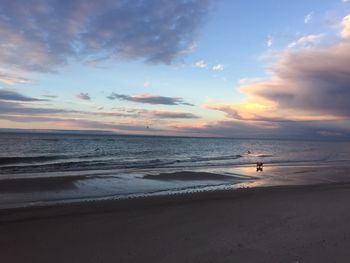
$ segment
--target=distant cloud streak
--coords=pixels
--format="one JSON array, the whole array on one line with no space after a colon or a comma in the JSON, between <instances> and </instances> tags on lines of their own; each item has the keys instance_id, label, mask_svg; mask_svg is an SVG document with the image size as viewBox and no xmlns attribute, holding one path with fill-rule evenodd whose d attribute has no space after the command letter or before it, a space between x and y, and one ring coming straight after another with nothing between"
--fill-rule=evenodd
<instances>
[{"instance_id":1,"label":"distant cloud streak","mask_svg":"<svg viewBox=\"0 0 350 263\"><path fill-rule=\"evenodd\" d=\"M0 115L4 116L13 114L18 115L42 115L49 114L47 115L56 114L64 114L71 113L72 111L60 109L56 109L39 107L38 106L34 107L31 105L23 105L17 102L1 101L0 99Z\"/></svg>"},{"instance_id":2,"label":"distant cloud streak","mask_svg":"<svg viewBox=\"0 0 350 263\"><path fill-rule=\"evenodd\" d=\"M198 116L191 113L184 112L180 112L162 111L151 111L149 115L152 117L156 118L171 119L196 119L200 118Z\"/></svg>"},{"instance_id":3,"label":"distant cloud streak","mask_svg":"<svg viewBox=\"0 0 350 263\"><path fill-rule=\"evenodd\" d=\"M94 111L55 108L46 103L44 105L41 100L25 96L17 92L0 89L0 120L5 121L20 123L26 128L25 123L35 123L35 125L43 125L40 127L47 127L48 124L51 128L92 129L107 129L119 132L130 133L136 133L138 134L152 132L166 132L162 127L170 120L200 119L193 113L178 111L156 110L152 110L132 108L121 108L110 111L102 111L102 109Z\"/></svg>"},{"instance_id":4,"label":"distant cloud streak","mask_svg":"<svg viewBox=\"0 0 350 263\"><path fill-rule=\"evenodd\" d=\"M0 82L11 85L16 84L27 84L32 82L31 80L17 74L13 73L9 73L4 71L5 72L0 72ZM1 66L1 61L0 64Z\"/></svg>"},{"instance_id":5,"label":"distant cloud streak","mask_svg":"<svg viewBox=\"0 0 350 263\"><path fill-rule=\"evenodd\" d=\"M75 96L79 99L88 101L92 99L91 98L88 93L80 93Z\"/></svg>"},{"instance_id":6,"label":"distant cloud streak","mask_svg":"<svg viewBox=\"0 0 350 263\"><path fill-rule=\"evenodd\" d=\"M176 124L170 125L170 128L182 133L200 136L216 136L242 138L263 138L286 139L350 139L348 130L340 127L334 127L330 124L323 121L289 121L283 122L274 127L267 123L265 124L266 126L252 122L246 122L234 120L224 120L210 123L206 123Z\"/></svg>"},{"instance_id":7,"label":"distant cloud streak","mask_svg":"<svg viewBox=\"0 0 350 263\"><path fill-rule=\"evenodd\" d=\"M67 127L75 129L79 128L105 130L105 129L121 131L132 132L158 132L163 130L142 125L128 124L119 124L108 122L103 122L83 119L79 119L60 117L54 117L32 116L4 116L0 115L0 119L10 120L16 122L25 122L30 123L34 122L51 123L55 125L55 127Z\"/></svg>"},{"instance_id":8,"label":"distant cloud streak","mask_svg":"<svg viewBox=\"0 0 350 263\"><path fill-rule=\"evenodd\" d=\"M26 96L19 93L11 90L1 89L0 90L0 100L15 101L27 102L40 101L44 101L43 99L39 99L31 97Z\"/></svg>"},{"instance_id":9,"label":"distant cloud streak","mask_svg":"<svg viewBox=\"0 0 350 263\"><path fill-rule=\"evenodd\" d=\"M115 100L115 99L134 102L139 103L151 104L166 105L181 105L194 106L193 104L185 102L182 98L174 97L157 96L153 95L146 94L140 95L133 95L133 96L114 93L110 94L107 98L111 100Z\"/></svg>"}]
</instances>

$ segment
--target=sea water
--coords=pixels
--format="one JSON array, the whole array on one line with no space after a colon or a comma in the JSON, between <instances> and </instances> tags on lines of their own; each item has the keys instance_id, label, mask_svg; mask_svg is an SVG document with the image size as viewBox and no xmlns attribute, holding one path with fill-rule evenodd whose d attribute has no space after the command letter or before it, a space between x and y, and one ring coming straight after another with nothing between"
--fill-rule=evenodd
<instances>
[{"instance_id":1,"label":"sea water","mask_svg":"<svg viewBox=\"0 0 350 263\"><path fill-rule=\"evenodd\" d=\"M270 165L333 163L350 163L350 142L302 141L218 138L202 138L116 135L112 134L103 135L38 133L0 133L0 207L5 205L27 202L40 202L102 197L150 194L169 191L185 191L189 189L210 189L214 187L227 187L255 177L250 174L238 174L232 173L232 168L253 165L258 161ZM233 178L230 182L219 180L170 180L143 179L144 174L156 174L180 171L220 172ZM43 184L39 181L58 177L68 177L64 184L52 180L51 185L47 183ZM9 180L17 180L15 185L7 188L7 184L2 183ZM29 178L37 178L37 181L31 181L25 186L20 186ZM16 192L16 184L19 186Z\"/></svg>"}]
</instances>

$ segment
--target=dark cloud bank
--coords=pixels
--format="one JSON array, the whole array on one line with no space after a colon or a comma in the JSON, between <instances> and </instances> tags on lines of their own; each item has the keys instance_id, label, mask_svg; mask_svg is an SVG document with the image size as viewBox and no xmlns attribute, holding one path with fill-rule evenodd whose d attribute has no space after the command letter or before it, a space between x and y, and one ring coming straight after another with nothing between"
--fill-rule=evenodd
<instances>
[{"instance_id":1,"label":"dark cloud bank","mask_svg":"<svg viewBox=\"0 0 350 263\"><path fill-rule=\"evenodd\" d=\"M340 117L345 117L350 119L350 105L349 101L350 95L350 41L345 41L338 45L327 48L311 49L285 55L277 65L273 68L274 80L269 82L259 84L254 87L249 87L243 88L243 92L251 96L259 97L270 101L277 102L280 108L287 109L291 109L308 112L318 115L332 115Z\"/></svg>"},{"instance_id":2,"label":"dark cloud bank","mask_svg":"<svg viewBox=\"0 0 350 263\"><path fill-rule=\"evenodd\" d=\"M350 139L350 36L342 33L342 37L337 44L326 47L315 47L281 53L279 60L270 68L272 79L241 87L241 91L248 96L247 103L255 103L269 105L274 105L270 110L250 111L250 118L244 118L246 110L238 105L221 105L210 108L224 112L229 120L206 125L201 128L193 128L194 131L206 131L212 134L219 134L227 136L235 136L264 137L305 138L312 139L319 138Z\"/></svg>"}]
</instances>

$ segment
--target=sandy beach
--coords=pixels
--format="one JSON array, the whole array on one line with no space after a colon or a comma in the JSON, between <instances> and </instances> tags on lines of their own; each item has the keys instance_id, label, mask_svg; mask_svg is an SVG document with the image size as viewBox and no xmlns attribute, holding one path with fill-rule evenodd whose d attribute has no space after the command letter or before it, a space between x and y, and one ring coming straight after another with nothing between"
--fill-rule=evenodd
<instances>
[{"instance_id":1,"label":"sandy beach","mask_svg":"<svg viewBox=\"0 0 350 263\"><path fill-rule=\"evenodd\" d=\"M268 187L167 196L162 196L119 201L103 201L35 208L1 210L0 221L0 253L2 262L162 262L347 262L350 257L350 229L349 225L350 215L349 205L350 193L350 183L338 183L317 185Z\"/></svg>"}]
</instances>

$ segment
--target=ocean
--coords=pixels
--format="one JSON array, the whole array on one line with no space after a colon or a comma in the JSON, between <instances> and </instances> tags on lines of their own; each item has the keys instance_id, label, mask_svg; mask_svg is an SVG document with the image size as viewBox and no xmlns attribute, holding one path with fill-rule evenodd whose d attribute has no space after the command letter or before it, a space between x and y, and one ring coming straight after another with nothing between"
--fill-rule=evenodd
<instances>
[{"instance_id":1,"label":"ocean","mask_svg":"<svg viewBox=\"0 0 350 263\"><path fill-rule=\"evenodd\" d=\"M91 135L40 133L0 133L0 207L18 205L39 204L95 198L115 198L164 193L237 187L255 180L262 175L255 172L254 164L262 161L266 167L300 167L326 165L346 166L350 161L350 142L298 141L245 139L133 136L106 134ZM185 171L213 173L212 177L165 177L160 174ZM223 180L214 174L226 175L231 180ZM264 171L263 175L269 175Z\"/></svg>"}]
</instances>

